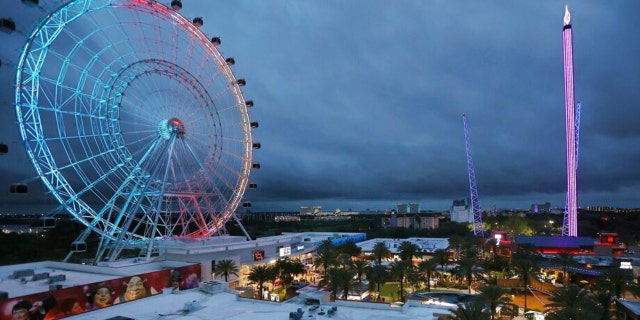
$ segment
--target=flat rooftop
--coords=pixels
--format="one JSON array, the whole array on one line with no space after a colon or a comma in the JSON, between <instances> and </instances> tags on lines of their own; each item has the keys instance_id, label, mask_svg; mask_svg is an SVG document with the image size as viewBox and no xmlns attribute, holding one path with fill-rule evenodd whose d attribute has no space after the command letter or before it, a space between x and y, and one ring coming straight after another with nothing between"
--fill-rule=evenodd
<instances>
[{"instance_id":1,"label":"flat rooftop","mask_svg":"<svg viewBox=\"0 0 640 320\"><path fill-rule=\"evenodd\" d=\"M449 246L449 238L420 238L414 237L412 238L403 239L389 238L377 238L357 243L357 244L364 252L371 252L376 244L376 243L383 242L392 253L397 254L399 253L402 242L408 241L418 246L419 250L418 251L422 253L432 253L439 249L447 249Z\"/></svg>"},{"instance_id":2,"label":"flat rooftop","mask_svg":"<svg viewBox=\"0 0 640 320\"><path fill-rule=\"evenodd\" d=\"M305 304L305 299L298 297L280 303L267 301L244 299L239 298L235 293L228 291L212 294L204 292L198 289L192 289L174 293L163 293L150 297L120 304L64 319L104 320L121 316L133 319L173 319L194 320L198 319L253 320L288 320L291 312L297 312L298 308L304 311L301 320L339 319L344 320L369 320L374 319L397 320L420 319L437 319L434 314L450 314L447 310L423 306L418 303L404 306L391 306L387 304L338 301L334 303L321 304L318 308L312 311L312 306ZM334 314L329 317L328 312L335 305L337 309ZM190 311L183 311L195 307Z\"/></svg>"},{"instance_id":3,"label":"flat rooftop","mask_svg":"<svg viewBox=\"0 0 640 320\"><path fill-rule=\"evenodd\" d=\"M50 291L49 281L52 277L60 275L65 279L54 283L67 287L71 287L120 278L136 274L184 266L192 264L178 261L165 261L147 263L125 264L121 263L117 266L98 266L66 263L53 261L45 261L39 262L5 266L0 266L0 291L7 292L10 298L17 297ZM24 270L32 270L34 275L48 273L48 277L34 281L32 275L14 277L15 273Z\"/></svg>"}]
</instances>

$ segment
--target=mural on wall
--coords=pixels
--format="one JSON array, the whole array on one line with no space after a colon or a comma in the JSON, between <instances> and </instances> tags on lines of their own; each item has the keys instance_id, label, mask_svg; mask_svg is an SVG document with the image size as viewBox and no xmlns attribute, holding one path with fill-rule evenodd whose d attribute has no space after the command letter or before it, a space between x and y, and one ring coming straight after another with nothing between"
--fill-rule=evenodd
<instances>
[{"instance_id":1,"label":"mural on wall","mask_svg":"<svg viewBox=\"0 0 640 320\"><path fill-rule=\"evenodd\" d=\"M78 286L67 287L40 293L0 300L0 320L48 320L59 319L117 304L144 298L160 293L163 289L182 290L197 288L200 281L201 268L199 264L157 271Z\"/></svg>"}]
</instances>

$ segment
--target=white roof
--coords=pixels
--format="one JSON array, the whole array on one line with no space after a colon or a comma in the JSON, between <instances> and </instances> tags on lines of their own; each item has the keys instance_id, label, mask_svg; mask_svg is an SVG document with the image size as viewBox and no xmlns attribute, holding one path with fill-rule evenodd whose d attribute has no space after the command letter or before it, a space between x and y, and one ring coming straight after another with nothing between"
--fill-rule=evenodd
<instances>
[{"instance_id":1,"label":"white roof","mask_svg":"<svg viewBox=\"0 0 640 320\"><path fill-rule=\"evenodd\" d=\"M235 293L225 292L214 294L206 293L197 289L193 289L174 293L164 293L142 299L120 304L71 317L65 319L103 320L119 316L124 316L138 320L151 319L179 319L183 320L200 319L214 320L218 319L233 320L266 320L289 319L289 313L297 311L300 307L304 312L302 319L312 320L329 319L327 312L334 304L321 305L318 309L310 312L310 306L304 304L304 299L298 298L291 299L280 303L257 300L239 299ZM387 320L432 319L434 313L443 314L448 312L441 309L423 307L419 305L402 307L385 304L377 304L365 303L369 305L377 305L384 309L337 305L337 311L331 317L332 319L349 320L368 320L381 318ZM364 303L339 301L338 303L345 303L364 306ZM192 311L183 311L190 308Z\"/></svg>"},{"instance_id":2,"label":"white roof","mask_svg":"<svg viewBox=\"0 0 640 320\"><path fill-rule=\"evenodd\" d=\"M8 293L10 298L50 291L48 278L58 275L64 275L65 279L55 283L67 287L72 287L109 280L152 271L187 265L188 263L176 261L165 261L149 263L140 263L128 265L122 265L117 268L66 263L51 261L44 261L40 262L30 263L16 265L0 266L0 290ZM32 281L32 276L28 276L12 278L14 271L32 269L34 274L48 273L49 277L41 280Z\"/></svg>"},{"instance_id":3,"label":"white roof","mask_svg":"<svg viewBox=\"0 0 640 320\"><path fill-rule=\"evenodd\" d=\"M419 246L419 252L432 253L436 250L441 249L447 249L449 246L449 238L418 238L417 237L404 239L396 238L377 238L357 243L358 246L365 252L371 252L376 243L383 242L392 253L396 254L400 252L400 247L402 242L408 241Z\"/></svg>"}]
</instances>

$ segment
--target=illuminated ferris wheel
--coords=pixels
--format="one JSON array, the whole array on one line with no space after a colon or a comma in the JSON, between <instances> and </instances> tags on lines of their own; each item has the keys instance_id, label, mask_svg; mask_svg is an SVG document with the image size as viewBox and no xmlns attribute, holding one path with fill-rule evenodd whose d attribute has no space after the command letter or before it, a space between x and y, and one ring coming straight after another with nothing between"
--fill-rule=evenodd
<instances>
[{"instance_id":1,"label":"illuminated ferris wheel","mask_svg":"<svg viewBox=\"0 0 640 320\"><path fill-rule=\"evenodd\" d=\"M252 142L251 131L258 124L249 120L248 108L254 104L244 99L241 88L246 81L237 79L230 68L234 58L224 58L216 48L217 44L201 32L196 21L192 22L162 3L145 0L75 0L61 6L41 21L28 39L21 54L16 77L15 105L19 128L27 153L40 178L50 193L87 231L73 244L81 247L88 234L95 231L101 238L96 260L114 260L125 248L139 248L149 257L156 241L168 238L199 238L220 234L242 200L252 166L252 150L257 145Z\"/></svg>"}]
</instances>

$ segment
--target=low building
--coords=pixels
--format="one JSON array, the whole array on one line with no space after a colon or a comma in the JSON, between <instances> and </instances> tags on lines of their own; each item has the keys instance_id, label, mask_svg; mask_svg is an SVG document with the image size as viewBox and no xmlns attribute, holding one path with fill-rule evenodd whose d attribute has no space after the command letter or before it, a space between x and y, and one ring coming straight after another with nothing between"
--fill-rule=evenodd
<instances>
[{"instance_id":1,"label":"low building","mask_svg":"<svg viewBox=\"0 0 640 320\"><path fill-rule=\"evenodd\" d=\"M399 255L402 243L406 241L416 245L418 249L416 258L419 260L433 256L437 250L447 250L449 247L449 238L421 238L416 237L412 238L403 239L387 238L378 238L356 243L357 246L361 248L363 255L368 256L372 255L374 246L382 241L392 254L392 259L399 259Z\"/></svg>"}]
</instances>

